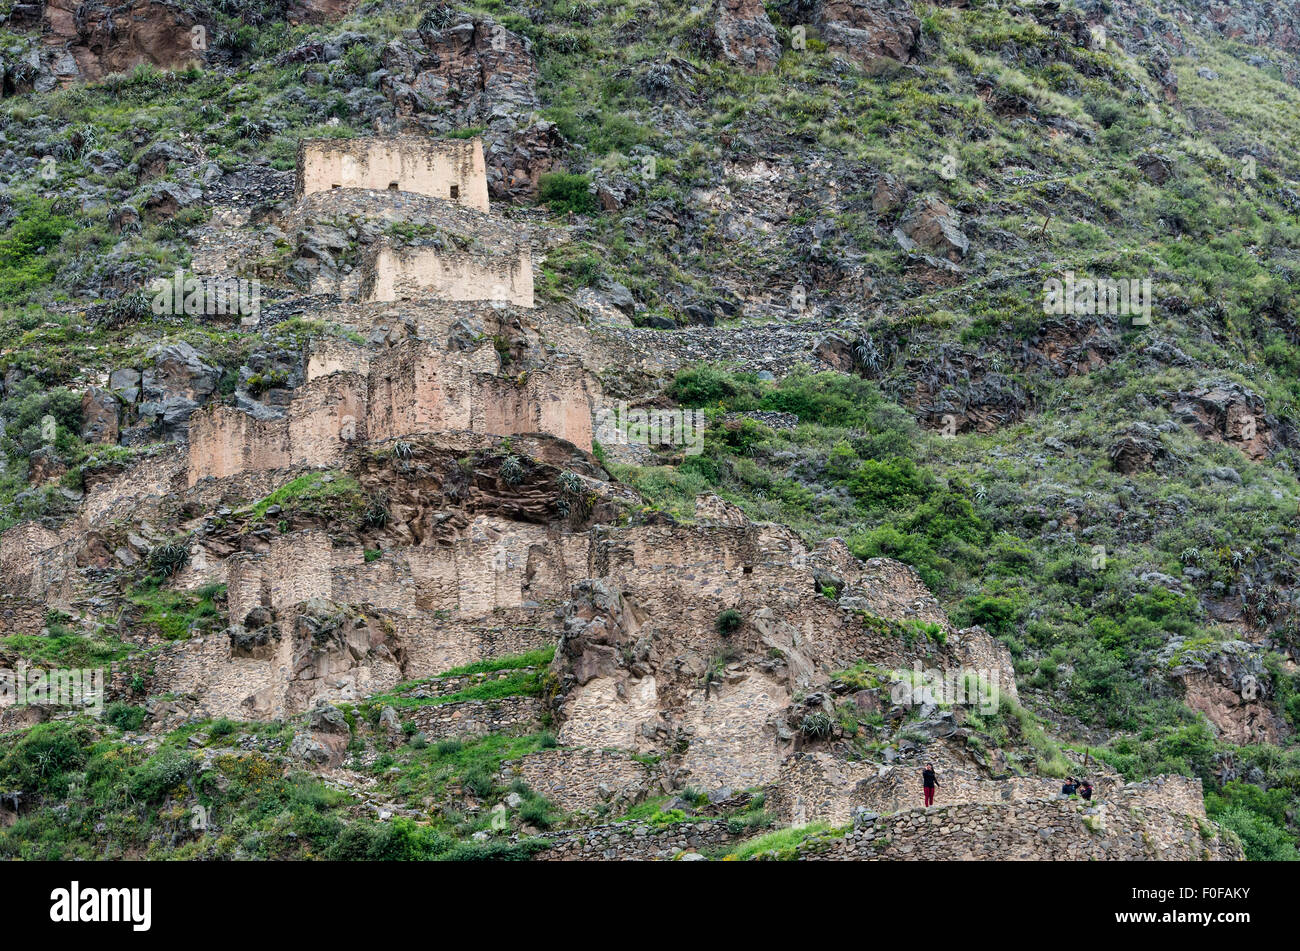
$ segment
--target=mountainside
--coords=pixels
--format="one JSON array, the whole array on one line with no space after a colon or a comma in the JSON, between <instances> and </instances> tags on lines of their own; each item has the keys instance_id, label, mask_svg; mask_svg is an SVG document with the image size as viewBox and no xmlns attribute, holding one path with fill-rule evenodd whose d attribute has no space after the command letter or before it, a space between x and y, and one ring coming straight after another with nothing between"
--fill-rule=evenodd
<instances>
[{"instance_id":1,"label":"mountainside","mask_svg":"<svg viewBox=\"0 0 1300 951\"><path fill-rule=\"evenodd\" d=\"M899 0L488 2L0 3L0 676L0 856L27 858L1295 858L1300 828L1300 324L1300 4L1196 0L924 3ZM103 668L108 705L53 695L57 678ZM922 805L919 769L939 772L937 805ZM1069 776L1091 780L1092 801L1059 795Z\"/></svg>"}]
</instances>

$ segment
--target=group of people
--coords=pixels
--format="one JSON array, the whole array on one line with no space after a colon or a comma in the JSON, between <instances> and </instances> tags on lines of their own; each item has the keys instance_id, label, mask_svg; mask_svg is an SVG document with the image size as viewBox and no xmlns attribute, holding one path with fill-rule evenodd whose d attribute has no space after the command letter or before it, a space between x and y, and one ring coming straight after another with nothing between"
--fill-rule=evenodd
<instances>
[{"instance_id":1,"label":"group of people","mask_svg":"<svg viewBox=\"0 0 1300 951\"><path fill-rule=\"evenodd\" d=\"M938 785L937 776L932 763L928 763L921 771L925 807L933 806L936 789ZM1082 799L1090 801L1093 794L1093 787L1087 779L1077 779L1071 776L1062 787L1061 793L1066 796L1079 795Z\"/></svg>"},{"instance_id":2,"label":"group of people","mask_svg":"<svg viewBox=\"0 0 1300 951\"><path fill-rule=\"evenodd\" d=\"M1062 786L1061 793L1066 796L1078 795L1085 800L1091 800L1093 792L1093 788L1091 784L1088 780L1084 779L1077 780L1073 777L1067 777L1066 783Z\"/></svg>"}]
</instances>

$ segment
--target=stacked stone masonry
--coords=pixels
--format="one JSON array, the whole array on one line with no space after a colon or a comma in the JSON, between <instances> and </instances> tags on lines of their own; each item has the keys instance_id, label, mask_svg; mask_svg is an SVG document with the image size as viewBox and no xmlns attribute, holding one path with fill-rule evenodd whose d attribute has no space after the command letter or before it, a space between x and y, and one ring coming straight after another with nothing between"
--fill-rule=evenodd
<instances>
[{"instance_id":1,"label":"stacked stone masonry","mask_svg":"<svg viewBox=\"0 0 1300 951\"><path fill-rule=\"evenodd\" d=\"M480 737L492 734L505 735L517 735L535 732L541 728L544 712L542 699L535 697L508 697L490 701L469 701L437 705L428 705L402 711L402 717L431 740Z\"/></svg>"},{"instance_id":2,"label":"stacked stone masonry","mask_svg":"<svg viewBox=\"0 0 1300 951\"><path fill-rule=\"evenodd\" d=\"M944 743L932 743L912 762L882 765L839 760L825 753L800 753L784 761L778 780L769 792L768 809L783 821L795 824L817 821L845 824L860 810L887 815L922 804L920 770L923 763L934 763L939 780L935 805L978 803L996 804L1058 797L1064 780L1050 777L1018 776L994 777L955 756ZM1109 776L1098 775L1093 779L1095 803L1123 809L1135 804L1204 819L1206 815L1200 779L1162 774L1146 782L1125 784Z\"/></svg>"},{"instance_id":3,"label":"stacked stone masonry","mask_svg":"<svg viewBox=\"0 0 1300 951\"><path fill-rule=\"evenodd\" d=\"M702 821L677 823L661 827L642 823L625 822L585 828L579 831L568 831L543 834L540 838L550 846L534 858L543 861L566 861L671 860L681 853L719 849L752 833L733 833L725 820Z\"/></svg>"},{"instance_id":4,"label":"stacked stone masonry","mask_svg":"<svg viewBox=\"0 0 1300 951\"><path fill-rule=\"evenodd\" d=\"M242 472L278 470L299 466L333 466L353 444L448 430L460 430L506 436L549 432L589 452L592 446L592 391L582 370L561 365L527 374L523 380L477 371L473 362L414 340L392 348L367 361L349 361L366 367L365 373L344 369L319 375L342 362L339 347L315 361L316 375L297 391L284 416L264 421L236 409L224 406L194 414L190 428L188 479L190 486L206 478L225 478Z\"/></svg>"},{"instance_id":5,"label":"stacked stone masonry","mask_svg":"<svg viewBox=\"0 0 1300 951\"><path fill-rule=\"evenodd\" d=\"M415 137L323 140L303 140L298 151L296 192L299 196L342 188L362 188L414 192L465 204L485 213L489 208L482 139L456 140L433 140Z\"/></svg>"},{"instance_id":6,"label":"stacked stone masonry","mask_svg":"<svg viewBox=\"0 0 1300 951\"><path fill-rule=\"evenodd\" d=\"M1126 861L1171 860L1196 861L1241 861L1244 857L1238 841L1197 816L1161 808L1104 803L1091 807L1071 801L1030 800L1011 803L968 803L909 810L887 816L877 816L842 835L807 843L799 849L801 859L836 861L867 860L1001 860L1070 861L1093 860Z\"/></svg>"},{"instance_id":7,"label":"stacked stone masonry","mask_svg":"<svg viewBox=\"0 0 1300 951\"><path fill-rule=\"evenodd\" d=\"M612 750L592 749L553 749L531 754L521 759L503 764L500 779L507 784L518 778L567 813L591 811L602 805L633 801L644 791L651 772L648 766L624 753Z\"/></svg>"}]
</instances>

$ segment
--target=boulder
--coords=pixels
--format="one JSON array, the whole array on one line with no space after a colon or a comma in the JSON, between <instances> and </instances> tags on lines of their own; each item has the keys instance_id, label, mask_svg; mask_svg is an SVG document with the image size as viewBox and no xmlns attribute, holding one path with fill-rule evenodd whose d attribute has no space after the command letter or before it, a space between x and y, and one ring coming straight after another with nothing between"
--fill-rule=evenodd
<instances>
[{"instance_id":1,"label":"boulder","mask_svg":"<svg viewBox=\"0 0 1300 951\"><path fill-rule=\"evenodd\" d=\"M1166 453L1157 433L1152 427L1139 423L1131 426L1113 442L1108 452L1112 466L1116 471L1126 475L1151 469L1157 460L1163 459Z\"/></svg>"},{"instance_id":2,"label":"boulder","mask_svg":"<svg viewBox=\"0 0 1300 951\"><path fill-rule=\"evenodd\" d=\"M877 181L872 200L873 210L880 216L890 216L903 207L909 194L909 190L906 184L891 174L886 173L881 175Z\"/></svg>"},{"instance_id":3,"label":"boulder","mask_svg":"<svg viewBox=\"0 0 1300 951\"><path fill-rule=\"evenodd\" d=\"M201 355L189 344L182 342L155 345L148 353L154 364L142 373L141 384L144 400L140 409L141 415L156 419L164 437L173 440L181 439L187 432L190 415L215 392L220 374L218 369L206 363Z\"/></svg>"},{"instance_id":4,"label":"boulder","mask_svg":"<svg viewBox=\"0 0 1300 951\"><path fill-rule=\"evenodd\" d=\"M131 405L138 401L140 396L141 376L140 372L134 369L125 368L111 372L109 379L109 389L120 398L123 403Z\"/></svg>"},{"instance_id":5,"label":"boulder","mask_svg":"<svg viewBox=\"0 0 1300 951\"><path fill-rule=\"evenodd\" d=\"M964 257L969 249L969 240L960 227L956 213L945 203L936 197L927 195L919 199L909 210L895 233L905 250L912 250L915 246L941 254L954 263Z\"/></svg>"},{"instance_id":6,"label":"boulder","mask_svg":"<svg viewBox=\"0 0 1300 951\"><path fill-rule=\"evenodd\" d=\"M1282 428L1284 441L1292 435L1278 424L1278 420L1267 412L1261 397L1232 381L1209 381L1189 391L1179 391L1172 405L1172 412L1178 421L1188 425L1201 437L1234 445L1248 457L1257 461L1269 457L1275 449L1275 429Z\"/></svg>"}]
</instances>

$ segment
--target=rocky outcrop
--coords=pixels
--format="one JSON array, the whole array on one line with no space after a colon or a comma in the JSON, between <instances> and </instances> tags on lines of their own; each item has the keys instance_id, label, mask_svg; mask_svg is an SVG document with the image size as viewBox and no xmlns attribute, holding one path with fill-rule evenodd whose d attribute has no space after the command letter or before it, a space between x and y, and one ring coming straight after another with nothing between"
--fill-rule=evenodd
<instances>
[{"instance_id":1,"label":"rocky outcrop","mask_svg":"<svg viewBox=\"0 0 1300 951\"><path fill-rule=\"evenodd\" d=\"M1271 677L1263 662L1264 653L1259 646L1240 641L1230 641L1199 648L1185 649L1179 644L1172 645L1159 659L1174 664L1169 677L1182 685L1186 706L1205 715L1224 741L1236 744L1278 743L1283 733L1283 725L1272 710L1269 702L1274 694Z\"/></svg>"},{"instance_id":2,"label":"rocky outcrop","mask_svg":"<svg viewBox=\"0 0 1300 951\"><path fill-rule=\"evenodd\" d=\"M170 440L180 439L187 431L190 417L216 390L220 374L218 369L208 364L192 345L183 342L160 344L148 352L154 364L142 374L142 392L144 401L140 407L140 416L152 419L163 437Z\"/></svg>"},{"instance_id":3,"label":"rocky outcrop","mask_svg":"<svg viewBox=\"0 0 1300 951\"><path fill-rule=\"evenodd\" d=\"M906 0L821 0L815 15L815 22L821 37L830 49L869 71L875 72L900 64L911 63L918 55L917 45L921 31L920 21Z\"/></svg>"},{"instance_id":4,"label":"rocky outcrop","mask_svg":"<svg viewBox=\"0 0 1300 951\"><path fill-rule=\"evenodd\" d=\"M761 0L717 0L714 12L714 40L722 58L753 72L766 72L771 70L779 59L781 52L775 28L769 19Z\"/></svg>"},{"instance_id":5,"label":"rocky outcrop","mask_svg":"<svg viewBox=\"0 0 1300 951\"><path fill-rule=\"evenodd\" d=\"M111 393L96 387L86 389L82 399L82 419L81 438L88 442L103 444L114 444L118 441L121 405L119 399Z\"/></svg>"},{"instance_id":6,"label":"rocky outcrop","mask_svg":"<svg viewBox=\"0 0 1300 951\"><path fill-rule=\"evenodd\" d=\"M1207 382L1190 391L1181 391L1175 397L1172 408L1175 418L1190 427L1201 437L1234 445L1250 459L1258 461L1271 455L1277 441L1274 433L1280 426L1279 421L1267 412L1262 398L1237 383L1224 381Z\"/></svg>"},{"instance_id":7,"label":"rocky outcrop","mask_svg":"<svg viewBox=\"0 0 1300 951\"><path fill-rule=\"evenodd\" d=\"M895 237L906 251L917 247L940 254L955 263L966 255L969 249L969 240L961 229L957 215L946 203L934 196L923 196L913 204L895 232Z\"/></svg>"},{"instance_id":8,"label":"rocky outcrop","mask_svg":"<svg viewBox=\"0 0 1300 951\"><path fill-rule=\"evenodd\" d=\"M1116 471L1126 475L1149 470L1167 454L1155 429L1145 424L1137 423L1124 432L1113 442L1108 451L1108 457Z\"/></svg>"},{"instance_id":9,"label":"rocky outcrop","mask_svg":"<svg viewBox=\"0 0 1300 951\"><path fill-rule=\"evenodd\" d=\"M540 176L556 166L564 143L555 125L535 115L540 106L536 91L537 69L531 42L490 19L462 15L444 28L422 28L413 40L393 40L380 56L387 74L379 87L393 104L397 115L430 131L443 132L474 126L487 127L483 135L490 196L497 200L530 198L536 195Z\"/></svg>"},{"instance_id":10,"label":"rocky outcrop","mask_svg":"<svg viewBox=\"0 0 1300 951\"><path fill-rule=\"evenodd\" d=\"M905 182L893 175L885 173L881 175L877 181L872 198L872 207L876 214L883 217L892 215L902 208L906 201L909 194L909 189Z\"/></svg>"},{"instance_id":11,"label":"rocky outcrop","mask_svg":"<svg viewBox=\"0 0 1300 951\"><path fill-rule=\"evenodd\" d=\"M43 20L43 41L53 58L51 73L59 82L92 81L111 73L125 73L144 63L172 70L201 60L203 50L192 41L192 28L199 25L192 10L167 0L130 0L124 5L101 2L80 3L75 0L47 0Z\"/></svg>"}]
</instances>

